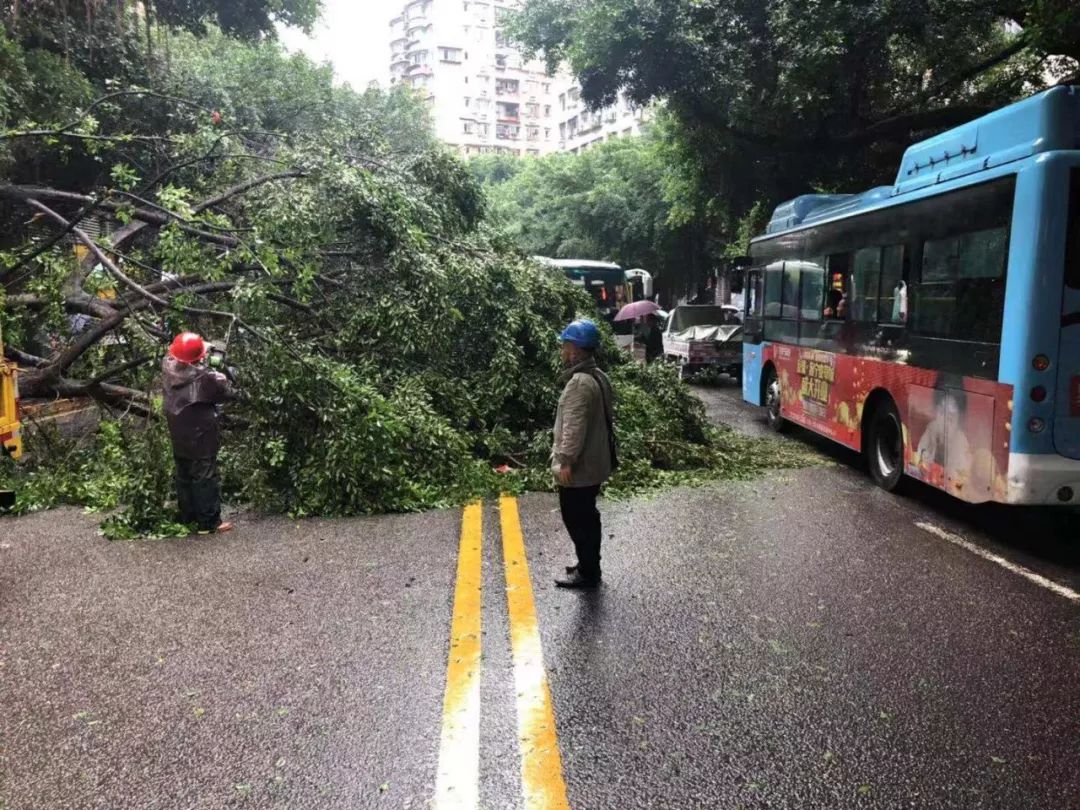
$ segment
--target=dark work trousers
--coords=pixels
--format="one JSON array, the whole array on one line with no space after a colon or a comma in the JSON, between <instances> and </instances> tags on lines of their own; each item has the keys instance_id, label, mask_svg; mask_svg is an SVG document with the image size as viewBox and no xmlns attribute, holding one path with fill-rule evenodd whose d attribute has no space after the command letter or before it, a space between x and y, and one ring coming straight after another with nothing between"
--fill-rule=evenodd
<instances>
[{"instance_id":1,"label":"dark work trousers","mask_svg":"<svg viewBox=\"0 0 1080 810\"><path fill-rule=\"evenodd\" d=\"M197 459L191 459L174 456L176 467L175 481L181 522L188 524L194 523L198 525L199 530L215 530L221 522L220 513L220 481L216 457Z\"/></svg>"},{"instance_id":2,"label":"dark work trousers","mask_svg":"<svg viewBox=\"0 0 1080 810\"><path fill-rule=\"evenodd\" d=\"M584 487L559 487L559 496L562 519L576 550L578 561L578 570L582 577L589 579L598 579L601 574L601 544L602 534L601 517L596 505L600 485Z\"/></svg>"}]
</instances>

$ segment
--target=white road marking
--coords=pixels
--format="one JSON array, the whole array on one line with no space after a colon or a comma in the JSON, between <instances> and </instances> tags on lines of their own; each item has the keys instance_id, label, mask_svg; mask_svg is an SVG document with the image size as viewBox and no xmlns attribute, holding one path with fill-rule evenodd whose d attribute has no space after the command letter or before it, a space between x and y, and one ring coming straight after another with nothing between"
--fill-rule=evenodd
<instances>
[{"instance_id":1,"label":"white road marking","mask_svg":"<svg viewBox=\"0 0 1080 810\"><path fill-rule=\"evenodd\" d=\"M962 548L984 559L992 562L1011 572L1021 576L1033 583L1057 594L1074 603L1080 603L1080 593L1066 586L1045 577L1033 571L986 550L958 535L947 531L930 523L916 522L916 526L925 531Z\"/></svg>"}]
</instances>

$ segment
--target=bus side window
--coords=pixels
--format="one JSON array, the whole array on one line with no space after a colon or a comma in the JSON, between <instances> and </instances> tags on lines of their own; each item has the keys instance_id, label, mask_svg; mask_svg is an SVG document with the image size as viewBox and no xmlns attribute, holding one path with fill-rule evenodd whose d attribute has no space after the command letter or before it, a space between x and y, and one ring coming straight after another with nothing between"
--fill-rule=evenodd
<instances>
[{"instance_id":1,"label":"bus side window","mask_svg":"<svg viewBox=\"0 0 1080 810\"><path fill-rule=\"evenodd\" d=\"M799 308L800 264L796 262L785 262L783 273L783 283L782 318L786 320L797 320L799 316Z\"/></svg>"},{"instance_id":2,"label":"bus side window","mask_svg":"<svg viewBox=\"0 0 1080 810\"><path fill-rule=\"evenodd\" d=\"M801 277L802 290L801 303L801 316L803 321L820 321L822 317L825 288L824 259L814 259L803 263Z\"/></svg>"},{"instance_id":3,"label":"bus side window","mask_svg":"<svg viewBox=\"0 0 1080 810\"><path fill-rule=\"evenodd\" d=\"M763 283L762 272L759 268L748 272L744 292L745 316L753 318L761 318L763 305Z\"/></svg>"},{"instance_id":4,"label":"bus side window","mask_svg":"<svg viewBox=\"0 0 1080 810\"><path fill-rule=\"evenodd\" d=\"M779 318L781 314L781 305L784 262L774 262L765 269L764 317L769 318Z\"/></svg>"},{"instance_id":5,"label":"bus side window","mask_svg":"<svg viewBox=\"0 0 1080 810\"><path fill-rule=\"evenodd\" d=\"M887 324L903 324L907 317L907 290L903 277L904 249L903 245L893 245L884 248L883 254L877 317L879 322Z\"/></svg>"},{"instance_id":6,"label":"bus side window","mask_svg":"<svg viewBox=\"0 0 1080 810\"><path fill-rule=\"evenodd\" d=\"M1066 256L1065 283L1071 289L1080 289L1080 169L1072 169L1071 176L1070 199Z\"/></svg>"},{"instance_id":7,"label":"bus side window","mask_svg":"<svg viewBox=\"0 0 1080 810\"><path fill-rule=\"evenodd\" d=\"M950 337L987 342L999 342L1004 298L1004 283L1008 246L1008 227L998 227L925 242L919 286L918 308L915 313L915 322L919 331L931 336Z\"/></svg>"},{"instance_id":8,"label":"bus side window","mask_svg":"<svg viewBox=\"0 0 1080 810\"><path fill-rule=\"evenodd\" d=\"M876 316L879 278L881 274L881 249L877 247L859 249L854 255L852 270L852 281L849 296L848 316L851 320L863 322L875 322Z\"/></svg>"},{"instance_id":9,"label":"bus side window","mask_svg":"<svg viewBox=\"0 0 1080 810\"><path fill-rule=\"evenodd\" d=\"M838 305L841 299L850 295L850 276L852 264L852 253L831 254L827 259L827 285L824 310L825 319L838 319Z\"/></svg>"}]
</instances>

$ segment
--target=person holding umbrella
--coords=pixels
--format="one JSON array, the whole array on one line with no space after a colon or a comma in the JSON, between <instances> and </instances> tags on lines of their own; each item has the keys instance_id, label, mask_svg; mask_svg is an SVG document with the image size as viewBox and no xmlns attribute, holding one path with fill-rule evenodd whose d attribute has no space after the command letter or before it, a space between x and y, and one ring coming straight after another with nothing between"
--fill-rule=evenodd
<instances>
[{"instance_id":1,"label":"person holding umbrella","mask_svg":"<svg viewBox=\"0 0 1080 810\"><path fill-rule=\"evenodd\" d=\"M655 302L648 300L643 300L635 302L623 307L615 317L615 321L622 321L634 319L641 319L642 325L635 336L645 347L645 357L647 364L663 357L663 339L660 321L656 314L661 309Z\"/></svg>"}]
</instances>

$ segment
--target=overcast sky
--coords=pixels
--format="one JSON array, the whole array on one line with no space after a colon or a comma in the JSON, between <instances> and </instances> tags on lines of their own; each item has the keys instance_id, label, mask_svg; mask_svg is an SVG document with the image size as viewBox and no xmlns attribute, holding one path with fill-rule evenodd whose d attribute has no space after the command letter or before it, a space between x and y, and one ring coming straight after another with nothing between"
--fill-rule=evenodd
<instances>
[{"instance_id":1,"label":"overcast sky","mask_svg":"<svg viewBox=\"0 0 1080 810\"><path fill-rule=\"evenodd\" d=\"M404 7L404 0L323 0L323 13L310 38L295 29L280 28L280 39L290 51L301 50L317 62L329 61L334 67L339 80L351 84L355 89L363 90L371 80L377 80L383 85L387 84L389 71L389 22Z\"/></svg>"}]
</instances>

